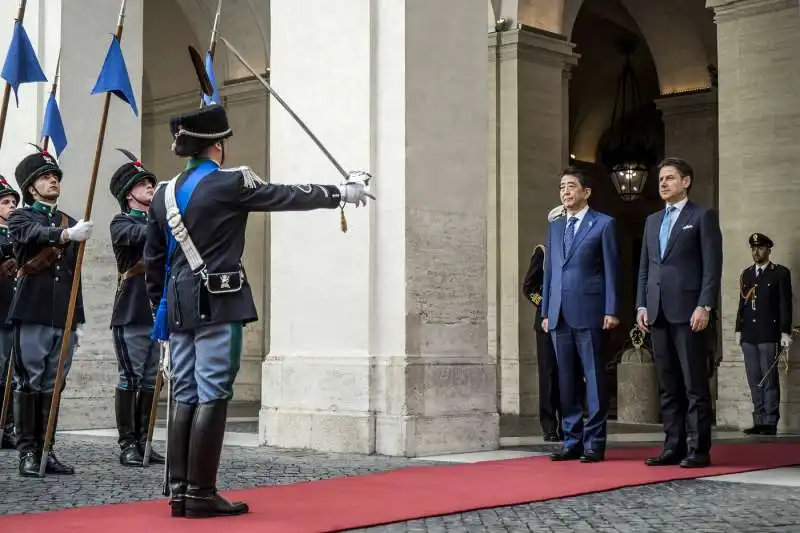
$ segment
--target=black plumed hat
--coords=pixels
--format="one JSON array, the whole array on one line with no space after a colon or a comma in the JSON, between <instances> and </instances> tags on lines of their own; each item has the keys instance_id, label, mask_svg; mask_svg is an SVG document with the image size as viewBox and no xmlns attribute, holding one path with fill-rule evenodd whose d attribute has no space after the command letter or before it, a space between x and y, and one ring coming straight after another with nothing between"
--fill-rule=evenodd
<instances>
[{"instance_id":1,"label":"black plumed hat","mask_svg":"<svg viewBox=\"0 0 800 533\"><path fill-rule=\"evenodd\" d=\"M118 150L131 160L119 167L114 173L111 178L109 188L111 193L117 200L123 210L127 210L127 203L126 196L135 185L141 181L148 180L155 186L157 181L155 175L151 172L145 169L139 159L130 152L124 149L118 148Z\"/></svg>"},{"instance_id":2,"label":"black plumed hat","mask_svg":"<svg viewBox=\"0 0 800 533\"><path fill-rule=\"evenodd\" d=\"M34 199L28 191L28 187L34 183L36 179L45 174L52 173L61 181L63 177L63 173L54 157L41 147L34 145L37 149L36 152L25 157L17 166L15 170L15 177L19 187L22 192L22 196L25 204L30 205L34 203Z\"/></svg>"},{"instance_id":3,"label":"black plumed hat","mask_svg":"<svg viewBox=\"0 0 800 533\"><path fill-rule=\"evenodd\" d=\"M187 114L171 118L170 127L174 140L172 148L175 154L182 157L194 157L203 150L221 140L231 137L233 133L229 125L227 115L224 107L218 104L206 106Z\"/></svg>"}]
</instances>

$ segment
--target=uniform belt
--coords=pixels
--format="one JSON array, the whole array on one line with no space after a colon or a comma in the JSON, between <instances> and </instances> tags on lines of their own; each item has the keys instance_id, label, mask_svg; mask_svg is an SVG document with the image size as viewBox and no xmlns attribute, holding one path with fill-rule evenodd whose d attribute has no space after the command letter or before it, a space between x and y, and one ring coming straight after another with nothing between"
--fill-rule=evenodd
<instances>
[{"instance_id":1,"label":"uniform belt","mask_svg":"<svg viewBox=\"0 0 800 533\"><path fill-rule=\"evenodd\" d=\"M61 257L63 249L70 244L68 241L60 245L46 247L29 260L24 263L17 271L17 278L30 275L38 275L53 264L57 260ZM63 229L68 227L68 218L62 213L59 227Z\"/></svg>"},{"instance_id":2,"label":"uniform belt","mask_svg":"<svg viewBox=\"0 0 800 533\"><path fill-rule=\"evenodd\" d=\"M143 261L139 260L133 267L120 274L119 283L121 284L126 280L144 273L145 269L145 265Z\"/></svg>"}]
</instances>

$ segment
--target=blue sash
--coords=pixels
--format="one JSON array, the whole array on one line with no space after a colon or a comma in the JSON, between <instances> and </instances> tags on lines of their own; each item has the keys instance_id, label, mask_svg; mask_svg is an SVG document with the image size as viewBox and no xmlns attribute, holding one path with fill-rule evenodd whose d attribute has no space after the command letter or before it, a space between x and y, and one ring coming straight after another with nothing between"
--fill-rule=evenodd
<instances>
[{"instance_id":1,"label":"blue sash","mask_svg":"<svg viewBox=\"0 0 800 533\"><path fill-rule=\"evenodd\" d=\"M162 296L157 310L151 335L151 340L158 341L168 341L169 335L167 297L171 268L171 262L178 244L168 226L165 231L168 245L167 255L165 263L165 272ZM176 203L182 218L185 214L185 211L190 199L201 180L220 168L215 161L205 160L193 169L181 187L176 190Z\"/></svg>"}]
</instances>

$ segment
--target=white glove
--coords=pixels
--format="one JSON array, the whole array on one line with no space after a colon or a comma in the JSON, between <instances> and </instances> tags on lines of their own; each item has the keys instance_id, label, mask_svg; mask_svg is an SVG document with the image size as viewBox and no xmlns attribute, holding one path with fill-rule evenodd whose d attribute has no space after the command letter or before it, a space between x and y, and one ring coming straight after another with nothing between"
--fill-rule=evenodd
<instances>
[{"instance_id":1,"label":"white glove","mask_svg":"<svg viewBox=\"0 0 800 533\"><path fill-rule=\"evenodd\" d=\"M787 348L787 349L791 346L792 342L792 340L791 335L782 332L781 337L780 344L782 348Z\"/></svg>"},{"instance_id":2,"label":"white glove","mask_svg":"<svg viewBox=\"0 0 800 533\"><path fill-rule=\"evenodd\" d=\"M345 203L354 203L357 208L360 204L366 206L368 197L374 199L374 196L370 195L369 182L373 176L363 171L354 171L349 173L349 180L340 184L339 188L342 199Z\"/></svg>"},{"instance_id":3,"label":"white glove","mask_svg":"<svg viewBox=\"0 0 800 533\"><path fill-rule=\"evenodd\" d=\"M67 239L71 241L75 241L79 242L88 240L90 238L93 228L93 220L85 221L81 219L73 226L65 230L66 232Z\"/></svg>"},{"instance_id":4,"label":"white glove","mask_svg":"<svg viewBox=\"0 0 800 533\"><path fill-rule=\"evenodd\" d=\"M737 346L740 345L741 345L741 332L736 332L735 335L735 341Z\"/></svg>"},{"instance_id":5,"label":"white glove","mask_svg":"<svg viewBox=\"0 0 800 533\"><path fill-rule=\"evenodd\" d=\"M81 340L83 336L84 332L83 329L83 325L81 324L76 327L75 334L75 341L76 347L81 345Z\"/></svg>"}]
</instances>

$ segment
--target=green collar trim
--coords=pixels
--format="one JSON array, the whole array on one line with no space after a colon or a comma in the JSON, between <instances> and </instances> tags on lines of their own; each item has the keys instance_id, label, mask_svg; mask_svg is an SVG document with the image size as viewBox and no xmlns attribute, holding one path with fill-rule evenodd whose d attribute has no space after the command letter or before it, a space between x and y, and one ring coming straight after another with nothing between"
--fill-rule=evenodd
<instances>
[{"instance_id":1,"label":"green collar trim","mask_svg":"<svg viewBox=\"0 0 800 533\"><path fill-rule=\"evenodd\" d=\"M46 214L51 217L55 215L57 211L57 205L50 205L43 203L39 201L35 201L31 208L36 211Z\"/></svg>"},{"instance_id":2,"label":"green collar trim","mask_svg":"<svg viewBox=\"0 0 800 533\"><path fill-rule=\"evenodd\" d=\"M187 163L185 170L190 170L196 167L206 161L210 161L219 167L220 165L216 161L206 158L191 158Z\"/></svg>"},{"instance_id":3,"label":"green collar trim","mask_svg":"<svg viewBox=\"0 0 800 533\"><path fill-rule=\"evenodd\" d=\"M131 217L138 218L145 218L147 217L147 213L145 211L141 211L137 209L131 208L128 213Z\"/></svg>"}]
</instances>

